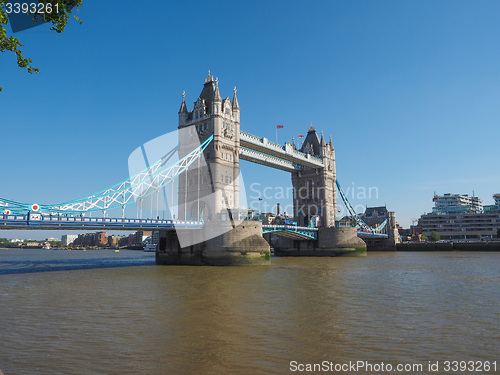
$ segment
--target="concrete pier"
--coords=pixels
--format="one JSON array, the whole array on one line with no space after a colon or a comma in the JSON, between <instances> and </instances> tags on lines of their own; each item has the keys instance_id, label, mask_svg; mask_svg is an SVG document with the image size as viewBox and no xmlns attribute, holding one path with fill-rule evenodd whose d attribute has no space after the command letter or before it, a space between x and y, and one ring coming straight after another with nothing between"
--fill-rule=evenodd
<instances>
[{"instance_id":1,"label":"concrete pier","mask_svg":"<svg viewBox=\"0 0 500 375\"><path fill-rule=\"evenodd\" d=\"M345 227L341 228L335 227L330 228L320 228L318 232L318 239L309 241L305 240L297 240L281 237L274 243L274 252L276 256L326 256L330 257L337 256L366 256L366 245L364 241L357 237L356 228Z\"/></svg>"},{"instance_id":2,"label":"concrete pier","mask_svg":"<svg viewBox=\"0 0 500 375\"><path fill-rule=\"evenodd\" d=\"M211 265L216 266L239 265L270 265L270 246L262 236L262 226L261 222L247 221L234 228L229 221L208 221L203 229L195 230L189 230L189 233L178 233L174 231L160 231L160 239L155 262L160 265ZM182 248L177 237L186 234L195 238L194 245ZM210 234L221 232L221 227L227 227L227 232L214 237Z\"/></svg>"}]
</instances>

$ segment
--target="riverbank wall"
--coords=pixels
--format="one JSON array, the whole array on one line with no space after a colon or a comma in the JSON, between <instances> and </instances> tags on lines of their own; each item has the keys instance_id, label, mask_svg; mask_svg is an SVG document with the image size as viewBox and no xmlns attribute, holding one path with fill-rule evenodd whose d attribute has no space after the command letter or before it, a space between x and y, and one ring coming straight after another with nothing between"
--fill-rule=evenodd
<instances>
[{"instance_id":1,"label":"riverbank wall","mask_svg":"<svg viewBox=\"0 0 500 375\"><path fill-rule=\"evenodd\" d=\"M401 243L397 244L395 250L398 251L500 251L500 242L482 242L478 241L479 242L411 242Z\"/></svg>"}]
</instances>

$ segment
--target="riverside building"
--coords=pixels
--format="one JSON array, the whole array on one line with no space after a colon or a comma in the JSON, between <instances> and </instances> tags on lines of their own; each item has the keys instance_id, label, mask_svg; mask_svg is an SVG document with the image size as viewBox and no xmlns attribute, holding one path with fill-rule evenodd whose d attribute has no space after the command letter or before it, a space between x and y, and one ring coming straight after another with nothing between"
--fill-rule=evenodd
<instances>
[{"instance_id":1,"label":"riverside building","mask_svg":"<svg viewBox=\"0 0 500 375\"><path fill-rule=\"evenodd\" d=\"M66 235L62 235L61 240L61 244L64 246L68 246L74 243L75 239L76 241L78 237L78 235L68 235L64 234Z\"/></svg>"},{"instance_id":2,"label":"riverside building","mask_svg":"<svg viewBox=\"0 0 500 375\"><path fill-rule=\"evenodd\" d=\"M496 237L498 228L500 228L500 194L494 194L495 204L490 206L484 206L482 201L478 197L465 195L451 194L447 193L442 196L435 195L433 199L435 206L431 213L422 215L420 219L420 223L423 233L428 235L435 230L440 235L441 239L447 240L462 239L475 239L483 237Z\"/></svg>"},{"instance_id":3,"label":"riverside building","mask_svg":"<svg viewBox=\"0 0 500 375\"><path fill-rule=\"evenodd\" d=\"M433 209L433 214L463 213L479 213L483 212L483 201L478 198L479 197L473 196L463 195L446 193L445 195L439 196L435 194L433 200L435 206Z\"/></svg>"}]
</instances>

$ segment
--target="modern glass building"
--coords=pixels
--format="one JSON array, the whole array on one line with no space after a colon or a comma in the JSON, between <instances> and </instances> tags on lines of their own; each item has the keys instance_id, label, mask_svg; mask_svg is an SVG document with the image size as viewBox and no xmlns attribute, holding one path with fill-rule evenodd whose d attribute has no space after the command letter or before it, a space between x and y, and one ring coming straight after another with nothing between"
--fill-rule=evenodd
<instances>
[{"instance_id":1,"label":"modern glass building","mask_svg":"<svg viewBox=\"0 0 500 375\"><path fill-rule=\"evenodd\" d=\"M483 212L483 201L475 196L468 196L467 194L463 195L446 193L445 195L439 196L435 194L433 200L435 204L433 211L434 214L463 213L479 213Z\"/></svg>"},{"instance_id":2,"label":"modern glass building","mask_svg":"<svg viewBox=\"0 0 500 375\"><path fill-rule=\"evenodd\" d=\"M494 194L495 204L490 206L483 206L483 202L477 197L465 195L451 194L449 193L442 196L435 195L433 200L435 204L432 213L422 215L419 222L423 232L428 235L435 230L442 239L470 239L482 237L496 237L498 228L500 228L500 194Z\"/></svg>"}]
</instances>

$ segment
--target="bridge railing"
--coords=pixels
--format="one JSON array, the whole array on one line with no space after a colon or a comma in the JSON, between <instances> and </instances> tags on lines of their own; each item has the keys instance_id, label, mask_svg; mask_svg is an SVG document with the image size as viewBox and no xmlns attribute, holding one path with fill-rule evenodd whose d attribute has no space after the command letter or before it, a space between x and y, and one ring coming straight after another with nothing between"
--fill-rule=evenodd
<instances>
[{"instance_id":1,"label":"bridge railing","mask_svg":"<svg viewBox=\"0 0 500 375\"><path fill-rule=\"evenodd\" d=\"M300 231L318 231L318 228L312 227L306 227L291 225L277 225L269 224L265 224L264 223L263 228L274 229L282 229Z\"/></svg>"},{"instance_id":2,"label":"bridge railing","mask_svg":"<svg viewBox=\"0 0 500 375\"><path fill-rule=\"evenodd\" d=\"M72 223L76 222L83 223L106 224L108 223L125 224L171 224L175 225L178 224L183 225L187 224L194 225L203 225L202 221L175 220L155 219L141 219L119 218L94 218L86 217L64 216L60 216L40 215L40 219L33 215L0 215L0 219L4 221L13 221L20 222L24 221L28 222L28 216L30 222L53 222Z\"/></svg>"},{"instance_id":3,"label":"bridge railing","mask_svg":"<svg viewBox=\"0 0 500 375\"><path fill-rule=\"evenodd\" d=\"M281 159L277 157L270 155L244 147L241 146L240 149L241 155L257 160L277 166L278 168L282 167L290 171L298 170L302 170L302 166L298 164L288 160Z\"/></svg>"},{"instance_id":4,"label":"bridge railing","mask_svg":"<svg viewBox=\"0 0 500 375\"><path fill-rule=\"evenodd\" d=\"M262 137L259 137L249 133L242 130L240 130L240 141L242 137L243 138L247 141L252 142L252 141L257 144L260 143L264 142L263 141Z\"/></svg>"}]
</instances>

